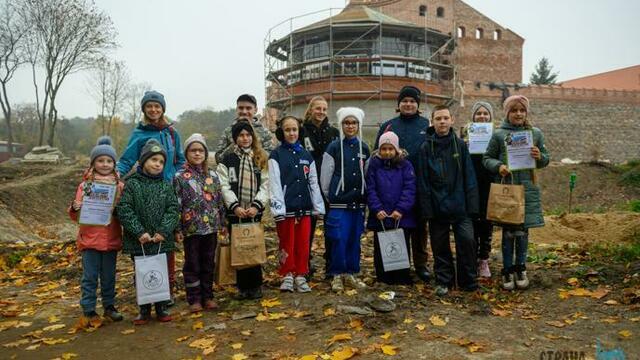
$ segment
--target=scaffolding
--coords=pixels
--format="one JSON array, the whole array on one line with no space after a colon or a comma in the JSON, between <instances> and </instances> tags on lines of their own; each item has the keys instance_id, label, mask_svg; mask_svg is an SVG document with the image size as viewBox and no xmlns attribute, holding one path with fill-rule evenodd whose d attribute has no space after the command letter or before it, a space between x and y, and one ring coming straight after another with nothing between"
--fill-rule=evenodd
<instances>
[{"instance_id":1,"label":"scaffolding","mask_svg":"<svg viewBox=\"0 0 640 360\"><path fill-rule=\"evenodd\" d=\"M312 96L321 95L328 99L330 109L334 100L346 100L359 101L359 107L368 106L369 112L377 107L372 102L377 101L378 120L383 117L383 99L396 99L399 84L422 84L427 97L440 99L444 102L451 100L451 82L454 70L448 55L454 46L453 37L428 27L426 22L421 26L398 20L364 6L343 9L328 9L290 18L269 29L264 41L264 52L265 96L267 107L276 109L282 114L291 113L296 104L305 104ZM426 90L435 88L441 90L431 93Z\"/></svg>"}]
</instances>

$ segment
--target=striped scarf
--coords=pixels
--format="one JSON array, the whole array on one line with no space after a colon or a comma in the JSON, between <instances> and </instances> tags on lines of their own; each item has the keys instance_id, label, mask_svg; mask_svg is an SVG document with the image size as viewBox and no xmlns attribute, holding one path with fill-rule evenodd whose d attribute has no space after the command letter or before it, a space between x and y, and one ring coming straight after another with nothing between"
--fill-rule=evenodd
<instances>
[{"instance_id":1,"label":"striped scarf","mask_svg":"<svg viewBox=\"0 0 640 360\"><path fill-rule=\"evenodd\" d=\"M234 148L234 153L240 158L240 162L238 178L238 200L242 208L247 209L250 207L258 190L257 179L254 172L253 150L249 149L241 149L236 145Z\"/></svg>"}]
</instances>

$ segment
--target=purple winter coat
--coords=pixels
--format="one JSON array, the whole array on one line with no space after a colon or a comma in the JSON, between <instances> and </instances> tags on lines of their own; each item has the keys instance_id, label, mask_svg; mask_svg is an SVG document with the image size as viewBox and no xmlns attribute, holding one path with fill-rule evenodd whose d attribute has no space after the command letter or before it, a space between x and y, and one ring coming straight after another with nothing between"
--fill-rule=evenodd
<instances>
[{"instance_id":1,"label":"purple winter coat","mask_svg":"<svg viewBox=\"0 0 640 360\"><path fill-rule=\"evenodd\" d=\"M382 231L382 227L380 221L376 219L376 214L382 210L386 211L389 216L395 209L404 215L399 223L401 228L416 228L416 222L415 215L413 209L416 198L416 178L413 167L408 160L402 160L396 167L391 167L389 160L383 160L376 153L370 159L366 176L367 194L367 198L369 210L369 216L367 226L368 230ZM384 225L386 229L392 229L395 225L395 221L390 218L386 218Z\"/></svg>"}]
</instances>

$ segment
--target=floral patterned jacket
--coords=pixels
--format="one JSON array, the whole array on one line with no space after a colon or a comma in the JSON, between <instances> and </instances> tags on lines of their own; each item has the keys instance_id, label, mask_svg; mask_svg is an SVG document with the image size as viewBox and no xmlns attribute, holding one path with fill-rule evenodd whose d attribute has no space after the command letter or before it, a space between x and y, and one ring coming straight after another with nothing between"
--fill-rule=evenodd
<instances>
[{"instance_id":1,"label":"floral patterned jacket","mask_svg":"<svg viewBox=\"0 0 640 360\"><path fill-rule=\"evenodd\" d=\"M195 235L205 235L213 233L223 229L225 216L225 208L222 196L220 180L214 170L208 170L207 174L200 168L193 167L187 163L175 174L173 182L179 204L179 208L181 216L181 220L177 230L180 230L185 237Z\"/></svg>"}]
</instances>

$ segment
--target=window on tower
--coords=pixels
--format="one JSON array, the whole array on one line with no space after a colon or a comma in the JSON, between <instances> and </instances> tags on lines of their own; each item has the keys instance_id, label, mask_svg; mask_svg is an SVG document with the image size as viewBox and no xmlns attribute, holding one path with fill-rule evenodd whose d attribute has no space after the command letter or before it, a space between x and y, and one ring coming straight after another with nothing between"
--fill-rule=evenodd
<instances>
[{"instance_id":1,"label":"window on tower","mask_svg":"<svg viewBox=\"0 0 640 360\"><path fill-rule=\"evenodd\" d=\"M436 15L437 13L437 17L442 18L445 16L445 11L443 7L438 7L437 10Z\"/></svg>"},{"instance_id":2,"label":"window on tower","mask_svg":"<svg viewBox=\"0 0 640 360\"><path fill-rule=\"evenodd\" d=\"M419 8L419 15L423 17L426 16L427 8L425 5L421 5Z\"/></svg>"}]
</instances>

